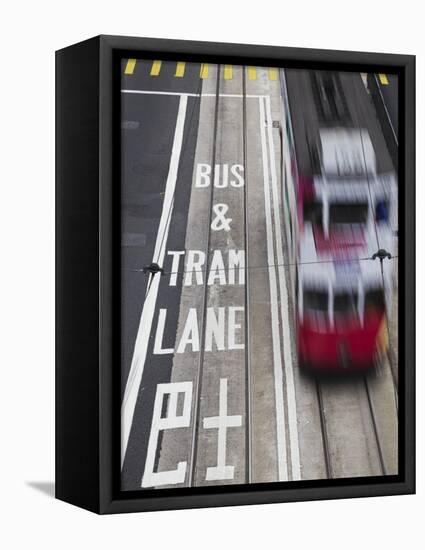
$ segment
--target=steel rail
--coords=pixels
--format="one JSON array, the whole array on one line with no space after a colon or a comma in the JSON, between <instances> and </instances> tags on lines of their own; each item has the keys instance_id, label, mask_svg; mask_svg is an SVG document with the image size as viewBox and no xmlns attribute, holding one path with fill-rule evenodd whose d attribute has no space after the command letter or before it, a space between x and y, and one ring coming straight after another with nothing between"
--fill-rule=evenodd
<instances>
[{"instance_id":1,"label":"steel rail","mask_svg":"<svg viewBox=\"0 0 425 550\"><path fill-rule=\"evenodd\" d=\"M320 382L316 379L315 383L316 385L316 389L320 419L321 430L322 434L323 449L324 459L327 477L329 479L333 479L333 471L331 458L330 454L329 439L328 435L326 418L324 408L323 397Z\"/></svg>"},{"instance_id":2,"label":"steel rail","mask_svg":"<svg viewBox=\"0 0 425 550\"><path fill-rule=\"evenodd\" d=\"M205 352L206 323L208 292L207 276L204 281L202 308L201 336L197 375L195 387L193 414L192 420L193 426L189 464L188 485L193 487L195 479L195 469L199 429L200 397L201 393ZM206 268L207 273L210 267L210 256L209 252L211 237L211 232L210 230L212 221L214 188L217 145L217 134L219 105L220 73L221 65L217 64L217 74L215 100L213 131L213 139L211 161L211 180L210 201L208 217L208 225L207 240L205 248Z\"/></svg>"},{"instance_id":3,"label":"steel rail","mask_svg":"<svg viewBox=\"0 0 425 550\"><path fill-rule=\"evenodd\" d=\"M242 114L243 122L242 126L243 142L244 189L244 231L245 253L245 266L244 273L245 279L244 283L245 287L245 302L244 307L245 329L245 363L246 367L245 378L246 408L246 423L245 430L246 438L245 442L246 448L246 459L245 470L247 483L252 483L252 397L251 374L250 321L249 296L249 260L248 256L249 252L249 236L248 221L249 217L248 196L248 179L247 160L248 156L247 143L247 112L246 89L246 67L242 66L242 79L243 97Z\"/></svg>"},{"instance_id":4,"label":"steel rail","mask_svg":"<svg viewBox=\"0 0 425 550\"><path fill-rule=\"evenodd\" d=\"M376 414L375 410L371 396L366 376L363 379L368 403L372 422L373 430L375 437L378 454L382 475L387 475L387 470L384 457L379 435L379 431L377 422L376 418Z\"/></svg>"}]
</instances>

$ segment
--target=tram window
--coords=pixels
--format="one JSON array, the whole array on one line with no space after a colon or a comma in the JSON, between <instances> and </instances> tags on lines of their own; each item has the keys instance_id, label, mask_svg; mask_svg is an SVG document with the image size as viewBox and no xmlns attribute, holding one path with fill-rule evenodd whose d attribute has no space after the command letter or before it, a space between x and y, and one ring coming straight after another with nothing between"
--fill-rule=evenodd
<instances>
[{"instance_id":1,"label":"tram window","mask_svg":"<svg viewBox=\"0 0 425 550\"><path fill-rule=\"evenodd\" d=\"M304 290L303 303L305 311L309 310L327 312L328 308L328 294L326 291L310 290Z\"/></svg>"},{"instance_id":2,"label":"tram window","mask_svg":"<svg viewBox=\"0 0 425 550\"><path fill-rule=\"evenodd\" d=\"M317 224L322 222L322 203L318 201L309 201L304 203L303 212L304 221L314 223L312 224Z\"/></svg>"},{"instance_id":3,"label":"tram window","mask_svg":"<svg viewBox=\"0 0 425 550\"><path fill-rule=\"evenodd\" d=\"M335 314L348 315L353 313L357 313L357 304L358 298L357 293L353 292L339 292L334 294L334 310Z\"/></svg>"},{"instance_id":4,"label":"tram window","mask_svg":"<svg viewBox=\"0 0 425 550\"><path fill-rule=\"evenodd\" d=\"M331 224L361 224L366 223L368 211L368 204L351 203L344 203L342 204L334 204L330 205L329 214L329 220Z\"/></svg>"},{"instance_id":5,"label":"tram window","mask_svg":"<svg viewBox=\"0 0 425 550\"><path fill-rule=\"evenodd\" d=\"M304 290L303 303L304 312L310 325L315 331L322 332L328 330L329 323L328 308L328 294L326 291L314 290Z\"/></svg>"},{"instance_id":6,"label":"tram window","mask_svg":"<svg viewBox=\"0 0 425 550\"><path fill-rule=\"evenodd\" d=\"M365 310L372 309L383 310L385 306L385 300L384 293L382 289L374 289L366 292L365 295Z\"/></svg>"}]
</instances>

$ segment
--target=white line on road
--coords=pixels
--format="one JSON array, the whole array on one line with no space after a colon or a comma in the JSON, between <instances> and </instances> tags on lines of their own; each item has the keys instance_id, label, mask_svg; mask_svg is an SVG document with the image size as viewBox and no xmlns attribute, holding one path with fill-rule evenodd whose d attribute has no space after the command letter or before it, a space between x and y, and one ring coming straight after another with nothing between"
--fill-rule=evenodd
<instances>
[{"instance_id":1,"label":"white line on road","mask_svg":"<svg viewBox=\"0 0 425 550\"><path fill-rule=\"evenodd\" d=\"M158 274L152 281L144 302L142 311L129 374L126 385L121 411L121 465L123 464L131 428L140 385L143 373L154 314L160 279ZM180 157L182 147L184 128L187 106L187 95L181 95L180 98L169 169L166 183L163 207L158 230L153 261L162 266L165 253L172 211Z\"/></svg>"},{"instance_id":2,"label":"white line on road","mask_svg":"<svg viewBox=\"0 0 425 550\"><path fill-rule=\"evenodd\" d=\"M272 188L275 228L275 232L279 280L283 343L284 360L286 379L286 389L288 412L288 419L291 454L292 480L297 480L301 479L298 433L295 390L289 324L288 296L284 269L283 244L281 225L275 156L272 129L272 118L270 97L266 97L264 101L266 105L266 115L271 173Z\"/></svg>"},{"instance_id":3,"label":"white line on road","mask_svg":"<svg viewBox=\"0 0 425 550\"><path fill-rule=\"evenodd\" d=\"M288 481L286 444L285 412L283 398L283 387L282 364L281 350L279 328L279 319L277 297L277 287L274 257L274 250L271 213L269 175L265 127L266 123L264 101L261 97L259 100L260 118L260 130L262 150L263 171L265 206L266 222L267 244L267 255L270 289L270 299L272 328L273 360L275 387L276 424L277 434L278 476L279 481Z\"/></svg>"},{"instance_id":4,"label":"white line on road","mask_svg":"<svg viewBox=\"0 0 425 550\"><path fill-rule=\"evenodd\" d=\"M136 90L122 89L121 92L124 93L134 94L153 95L179 96L196 97L216 97L216 93L196 93L176 92L162 91L140 90ZM219 94L219 97L232 98L244 98L243 94ZM244 97L251 98L256 98L256 99L267 96L261 95L250 95L248 94Z\"/></svg>"}]
</instances>

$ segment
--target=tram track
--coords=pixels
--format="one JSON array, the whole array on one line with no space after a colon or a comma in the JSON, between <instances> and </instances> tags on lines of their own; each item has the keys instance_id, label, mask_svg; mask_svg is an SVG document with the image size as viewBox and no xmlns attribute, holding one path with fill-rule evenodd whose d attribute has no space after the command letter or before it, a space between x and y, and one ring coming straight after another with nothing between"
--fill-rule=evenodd
<instances>
[{"instance_id":1,"label":"tram track","mask_svg":"<svg viewBox=\"0 0 425 550\"><path fill-rule=\"evenodd\" d=\"M378 388L364 379L358 397L355 383L347 386L347 395L353 410L345 410L337 400L342 396L319 380L312 384L301 381L296 356L295 299L293 295L291 273L290 241L285 227L284 178L291 177L288 146L279 117L290 110L283 104L280 109L275 89L261 80L256 84L248 83L247 67L236 68L233 84L226 79L222 66L217 66L215 79L196 93L202 107L200 118L184 250L172 250L173 262L177 254L186 256L183 269L169 268L162 275L185 276L182 286L170 385L185 384L185 402L191 400L187 422L181 430L163 429L158 437L153 472L175 472L176 462L186 468L183 478L157 486L183 485L188 487L216 484L327 478L349 477L356 468L347 451L350 435L356 440L366 440L366 451L373 445L373 474L365 467L359 475L378 475L377 463L382 475L395 470L393 461L386 462L388 433L381 434L383 410ZM229 283L228 277L211 278L213 259L218 252L222 259L226 253L243 251L245 263L238 282ZM240 311L239 348L229 347L229 312L234 305ZM215 222L219 216L214 207L228 205L232 232L218 231ZM243 166L243 190L232 190L229 183L229 165ZM187 336L188 319L194 312L197 348ZM208 184L197 185L198 165L208 166ZM204 254L202 266L195 269L188 259L189 254ZM242 426L226 434L227 417L242 419L229 427ZM350 434L335 430L335 426L340 420L353 430ZM155 345L160 354L169 353L166 331L163 347ZM164 321L158 322L157 334L164 334ZM364 419L364 424L349 420L352 411L356 418ZM322 461L321 444L323 449L323 464L316 463L315 452ZM220 475L219 469L232 472L227 477ZM222 392L226 403L222 414ZM344 450L335 455L335 448ZM215 477L208 476L215 469ZM204 431L214 427L217 431Z\"/></svg>"},{"instance_id":2,"label":"tram track","mask_svg":"<svg viewBox=\"0 0 425 550\"><path fill-rule=\"evenodd\" d=\"M318 404L320 419L320 423L322 435L324 461L326 470L327 478L331 479L333 476L332 464L329 446L328 433L325 412L324 408L323 399L322 389L319 381L316 379L315 384L317 395Z\"/></svg>"},{"instance_id":3,"label":"tram track","mask_svg":"<svg viewBox=\"0 0 425 550\"><path fill-rule=\"evenodd\" d=\"M245 429L246 437L246 462L245 466L247 483L252 483L252 402L251 375L250 333L251 334L250 324L249 295L250 286L249 269L249 230L248 218L249 214L248 193L248 177L247 162L248 158L247 135L247 105L246 82L246 68L242 66L242 115L243 119L242 124L243 154L244 175L245 179L244 188L244 231L245 253L245 268L244 272L245 278L245 299L244 303L245 311L245 355L246 377L245 381L246 399L246 425Z\"/></svg>"},{"instance_id":4,"label":"tram track","mask_svg":"<svg viewBox=\"0 0 425 550\"><path fill-rule=\"evenodd\" d=\"M201 340L198 363L197 376L195 384L194 399L194 405L192 417L193 426L190 453L188 482L189 486L193 486L195 481L195 470L198 442L199 427L200 405L200 401L202 386L203 370L205 354L206 321L208 294L208 289L207 278L204 276L204 282L202 308ZM218 121L220 94L220 65L217 65L217 71L216 88L215 97L213 131L213 138L211 160L211 172L210 201L208 213L208 224L207 239L205 248L206 268L206 272L208 273L211 260L210 253L211 227L212 219L216 162Z\"/></svg>"},{"instance_id":5,"label":"tram track","mask_svg":"<svg viewBox=\"0 0 425 550\"><path fill-rule=\"evenodd\" d=\"M365 389L371 417L373 427L373 431L375 435L376 443L381 469L382 475L387 475L387 470L384 457L383 452L382 446L380 441L379 430L377 422L376 414L373 402L369 388L367 378L365 375L363 379Z\"/></svg>"},{"instance_id":6,"label":"tram track","mask_svg":"<svg viewBox=\"0 0 425 550\"><path fill-rule=\"evenodd\" d=\"M249 270L248 266L249 242L248 220L249 216L249 205L247 188L248 180L247 160L248 156L247 137L247 103L246 80L246 67L241 67L242 107L242 119L241 123L242 135L242 162L244 169L243 208L243 237L245 256L244 281L244 326L245 414L244 422L245 436L245 448L244 473L245 483L252 483L252 424L251 420L252 410L251 402L252 398L251 381L250 327ZM189 486L196 486L196 476L200 421L200 413L205 357L206 313L210 288L207 284L207 279L205 275L202 300L201 327L201 339L197 375L193 399L194 399L193 426L189 469L188 482ZM221 75L221 68L220 64L217 68L217 76L215 96L212 149L211 158L211 183L208 216L206 223L209 228L205 248L205 274L209 273L211 264L211 228L213 213L215 180L217 159L219 117L222 99L227 94L220 93L223 82ZM234 102L234 98L229 98Z\"/></svg>"},{"instance_id":7,"label":"tram track","mask_svg":"<svg viewBox=\"0 0 425 550\"><path fill-rule=\"evenodd\" d=\"M335 382L334 395L338 392L344 397L344 392L348 396L356 384L359 397L357 404L358 408L357 415L364 418L364 414L361 410L365 402L367 405L368 427L364 428L357 435L365 438L363 450L364 456L359 456L364 465L364 472L359 471L356 475L387 475L394 472L389 471L385 454L384 438L381 433L378 415L367 375L361 375L356 381L351 380L349 389L345 390L344 386L338 387L341 381ZM332 479L342 477L337 472L344 468L344 463L348 458L344 453L336 451L338 444L343 443L343 437L338 441L332 434L332 430L328 427L337 423L347 427L346 437L352 438L356 436L355 432L348 433L349 422L346 425L346 420L351 420L353 413L353 408L343 409L341 402L338 407L332 400L331 394L325 395L327 387L325 381L315 378L315 387L320 421L323 456L323 460L327 478ZM351 414L349 419L346 414Z\"/></svg>"},{"instance_id":8,"label":"tram track","mask_svg":"<svg viewBox=\"0 0 425 550\"><path fill-rule=\"evenodd\" d=\"M245 313L246 371L247 375L246 398L247 407L246 414L246 478L249 483L252 479L251 467L252 463L252 455L251 413L251 402L250 373L251 369L250 360L250 328L249 324L250 316L248 307L249 303L248 297L249 293L249 241L247 232L248 202L246 197L247 187L247 178L245 184L245 227L246 259L245 282ZM386 463L384 446L381 439L386 437L380 433L378 417L379 415L375 408L373 397L369 388L367 376L362 379L362 391L368 408L369 427L366 433L362 435L360 426L357 427L357 437L369 437L368 445L374 444L378 458L380 474L387 475L388 467ZM322 434L323 448L325 467L328 478L336 477L331 450L331 443L335 445L335 441L330 441L327 425L327 421L321 383L316 381L316 391L319 408L320 423ZM286 413L288 414L288 403L291 397L288 388L288 376L293 372L288 370L289 366L287 356L283 365L284 375L282 388L287 399L285 406ZM246 167L246 90L245 71L243 71L243 115L244 163ZM272 147L271 128L272 121L270 105L265 99L264 120L268 129L266 133L269 146ZM293 477L294 459L292 456L287 465L289 471ZM292 440L288 440L289 448L292 454L294 444ZM284 266L283 258L278 258L275 264ZM291 436L287 423L290 419L285 419L285 428ZM302 477L299 472L295 475L295 479ZM288 245L286 241L284 244L287 255ZM395 400L397 401L397 391L394 387ZM282 142L279 154L283 155ZM278 201L277 197L272 195L274 202ZM273 228L273 240L277 237ZM285 345L282 345L282 352L285 352ZM282 133L279 137L282 141ZM344 461L343 455L340 460ZM294 463L299 464L299 460ZM292 410L295 411L295 405Z\"/></svg>"}]
</instances>

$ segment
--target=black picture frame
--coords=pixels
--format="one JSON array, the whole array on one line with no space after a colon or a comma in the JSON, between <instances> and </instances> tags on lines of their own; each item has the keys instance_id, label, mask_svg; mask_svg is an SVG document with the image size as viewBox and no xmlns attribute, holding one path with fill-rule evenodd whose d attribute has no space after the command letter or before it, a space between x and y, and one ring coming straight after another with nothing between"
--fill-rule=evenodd
<instances>
[{"instance_id":1,"label":"black picture frame","mask_svg":"<svg viewBox=\"0 0 425 550\"><path fill-rule=\"evenodd\" d=\"M415 490L415 56L338 51L125 37L101 35L56 52L56 498L101 514L187 508L388 495L412 494ZM178 489L149 490L135 493L120 493L117 477L119 458L119 402L117 411L117 375L119 320L119 263L116 259L119 246L119 165L117 159L119 116L117 67L121 57L139 57L143 54L149 58L265 66L346 70L380 73L396 73L399 77L399 147L398 151L400 240L399 283L399 428L400 467L398 476L375 477Z\"/></svg>"}]
</instances>

